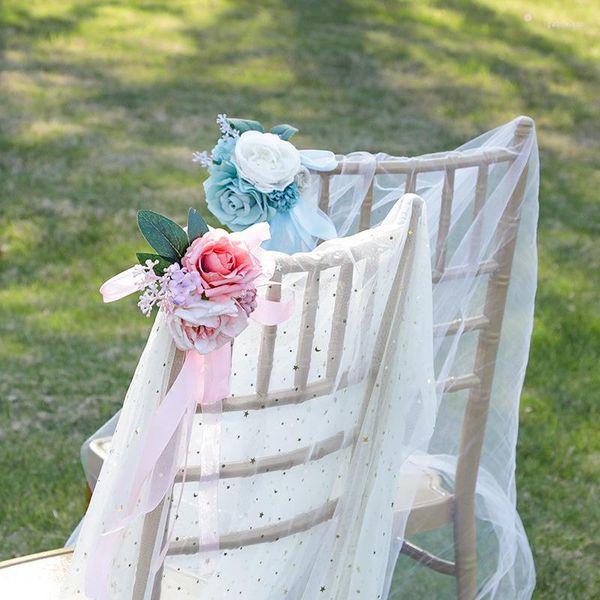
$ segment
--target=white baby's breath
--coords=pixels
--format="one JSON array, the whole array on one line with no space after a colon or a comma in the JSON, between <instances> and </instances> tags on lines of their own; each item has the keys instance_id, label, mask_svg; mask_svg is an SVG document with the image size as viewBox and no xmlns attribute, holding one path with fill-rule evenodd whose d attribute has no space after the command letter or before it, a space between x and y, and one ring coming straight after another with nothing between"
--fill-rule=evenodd
<instances>
[{"instance_id":1,"label":"white baby's breath","mask_svg":"<svg viewBox=\"0 0 600 600\"><path fill-rule=\"evenodd\" d=\"M197 163L202 167L207 168L212 164L212 156L206 151L195 151L192 156L192 162Z\"/></svg>"},{"instance_id":2,"label":"white baby's breath","mask_svg":"<svg viewBox=\"0 0 600 600\"><path fill-rule=\"evenodd\" d=\"M227 137L239 137L239 132L232 127L227 119L227 115L223 113L224 114L218 114L216 120L217 123L221 132L222 136Z\"/></svg>"}]
</instances>

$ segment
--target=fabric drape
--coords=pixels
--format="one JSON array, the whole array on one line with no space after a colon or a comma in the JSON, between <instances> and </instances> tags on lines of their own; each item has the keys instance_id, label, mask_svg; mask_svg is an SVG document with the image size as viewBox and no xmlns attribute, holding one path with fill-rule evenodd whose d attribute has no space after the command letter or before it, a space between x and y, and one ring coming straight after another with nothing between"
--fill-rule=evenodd
<instances>
[{"instance_id":1,"label":"fabric drape","mask_svg":"<svg viewBox=\"0 0 600 600\"><path fill-rule=\"evenodd\" d=\"M359 152L339 157L342 172L331 180L329 190L329 213L342 237L359 230L362 205L372 201L371 228L381 222L400 193L411 186L423 199L427 208L433 277L433 319L437 332L434 345L438 416L428 452L410 459L420 468L432 468L443 474L449 489L453 489L468 390L444 394L442 382L473 372L479 333L466 331L468 318L483 314L488 276L477 276L477 266L495 260L507 246L515 245L490 399L476 493L479 598L528 600L535 586L535 569L527 537L516 509L515 471L519 405L530 345L537 278L536 230L538 217L539 163L535 130L530 119L520 117L469 142L454 151L409 158ZM408 558L400 559L389 598L414 598L416 594L429 593L438 598L453 598L456 594L456 580L418 567ZM454 560L454 542L451 528L418 536L419 545L450 560ZM519 201L509 209L516 226L498 237L497 229L514 197ZM448 227L442 271L438 274L438 243L442 228ZM448 201L446 186L452 186L450 221L444 222L443 203ZM424 159L439 166L437 170L419 171ZM459 322L456 333L446 336L448 324ZM454 168L454 181L448 182L448 172ZM461 269L469 274L459 279L455 275ZM471 160L473 168L457 168ZM402 164L404 174L393 173ZM482 170L478 166L487 161L489 166ZM520 132L523 120L528 127ZM372 199L367 195L372 186Z\"/></svg>"},{"instance_id":2,"label":"fabric drape","mask_svg":"<svg viewBox=\"0 0 600 600\"><path fill-rule=\"evenodd\" d=\"M395 205L380 226L354 236L328 241L312 252L288 256L274 252L282 279L280 291L298 298L293 316L277 328L272 355L265 360L263 338L270 332L253 323L233 343L230 399L224 401L220 424L221 474L218 484L219 549L201 547L198 537L204 506L198 504L205 482L193 476L201 462L205 416L199 412L193 421L189 448L178 438L181 465L186 465L186 483L177 478L163 509L154 519L136 518L117 532L119 543L108 573L108 597L116 600L142 597L167 599L288 598L301 600L381 597L393 570L396 537L402 537L406 517L393 507L410 505L415 489L399 479L400 467L412 453L426 450L434 426L436 402L433 369L431 279L425 210L418 198L409 195ZM123 509L120 499L140 450L139 437L165 395L175 348L159 314L128 391L111 444L111 452L103 468L80 533L63 598L98 598L85 592L91 556ZM256 393L266 362L272 364L267 391ZM158 560L162 544L168 545L164 565Z\"/></svg>"}]
</instances>

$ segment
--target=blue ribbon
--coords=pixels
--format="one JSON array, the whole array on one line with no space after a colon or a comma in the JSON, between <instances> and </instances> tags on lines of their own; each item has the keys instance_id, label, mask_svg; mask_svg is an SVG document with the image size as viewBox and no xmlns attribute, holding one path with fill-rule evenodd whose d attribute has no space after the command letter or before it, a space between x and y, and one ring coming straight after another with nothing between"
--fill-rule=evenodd
<instances>
[{"instance_id":1,"label":"blue ribbon","mask_svg":"<svg viewBox=\"0 0 600 600\"><path fill-rule=\"evenodd\" d=\"M337 237L337 231L333 222L317 205L318 199L317 195L304 192L300 194L298 201L289 211L279 212L269 221L271 233L271 239L264 242L262 246L268 250L274 250L291 254L295 252L308 252L315 248L317 239L326 240ZM330 171L336 168L337 162L333 153L321 150L300 150L302 165L314 172L321 172Z\"/></svg>"},{"instance_id":2,"label":"blue ribbon","mask_svg":"<svg viewBox=\"0 0 600 600\"><path fill-rule=\"evenodd\" d=\"M296 252L307 252L314 249L317 239L327 240L337 237L337 232L333 223L326 214L306 198L301 196L296 205L287 212L278 212L270 221L271 239L264 241L262 247L268 250L275 250L290 254Z\"/></svg>"}]
</instances>

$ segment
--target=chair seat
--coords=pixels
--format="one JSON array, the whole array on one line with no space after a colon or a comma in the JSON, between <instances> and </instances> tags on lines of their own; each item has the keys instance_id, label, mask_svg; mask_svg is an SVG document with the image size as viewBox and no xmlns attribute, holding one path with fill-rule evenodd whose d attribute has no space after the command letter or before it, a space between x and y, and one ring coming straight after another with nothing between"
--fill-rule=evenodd
<instances>
[{"instance_id":1,"label":"chair seat","mask_svg":"<svg viewBox=\"0 0 600 600\"><path fill-rule=\"evenodd\" d=\"M88 468L88 477L93 491L104 461L109 451L110 447L111 437L102 437L94 440L90 443L88 450L87 464Z\"/></svg>"},{"instance_id":2,"label":"chair seat","mask_svg":"<svg viewBox=\"0 0 600 600\"><path fill-rule=\"evenodd\" d=\"M402 501L396 503L396 507L398 514L410 512L406 525L405 535L409 536L416 533L428 531L444 526L452 522L453 506L454 495L444 488L441 475L433 469L427 468L420 468L415 466L403 470L399 486L408 484L416 491L412 505L404 506Z\"/></svg>"},{"instance_id":3,"label":"chair seat","mask_svg":"<svg viewBox=\"0 0 600 600\"><path fill-rule=\"evenodd\" d=\"M58 600L62 584L66 577L73 554L73 549L59 549L9 560L0 563L0 595L8 600Z\"/></svg>"}]
</instances>

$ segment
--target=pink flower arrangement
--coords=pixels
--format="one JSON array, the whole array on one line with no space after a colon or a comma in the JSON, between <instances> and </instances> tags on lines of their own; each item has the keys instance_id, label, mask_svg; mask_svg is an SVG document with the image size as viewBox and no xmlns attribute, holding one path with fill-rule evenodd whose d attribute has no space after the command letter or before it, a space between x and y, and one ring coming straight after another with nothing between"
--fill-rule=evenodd
<instances>
[{"instance_id":1,"label":"pink flower arrangement","mask_svg":"<svg viewBox=\"0 0 600 600\"><path fill-rule=\"evenodd\" d=\"M189 210L187 231L162 215L148 211L138 212L138 222L143 235L155 250L157 254L139 253L140 264L112 277L100 289L105 302L112 302L136 291L142 291L138 305L143 314L150 316L155 305L164 313L177 347L184 351L195 350L202 354L207 354L228 343L247 327L248 319L257 307L257 287L270 281L274 268L274 263L268 252L261 249L260 244L270 237L269 225L263 221L240 232L229 233L221 229L210 229L194 209Z\"/></svg>"},{"instance_id":2,"label":"pink flower arrangement","mask_svg":"<svg viewBox=\"0 0 600 600\"><path fill-rule=\"evenodd\" d=\"M200 353L208 353L229 342L246 328L248 318L256 307L256 286L269 280L273 270L266 268L265 254L257 244L248 243L253 235L230 234L220 229L214 229L193 242L182 259L182 271L195 275L196 287L187 297L182 305L175 307L169 315L168 324L177 345L182 350L196 349Z\"/></svg>"}]
</instances>

